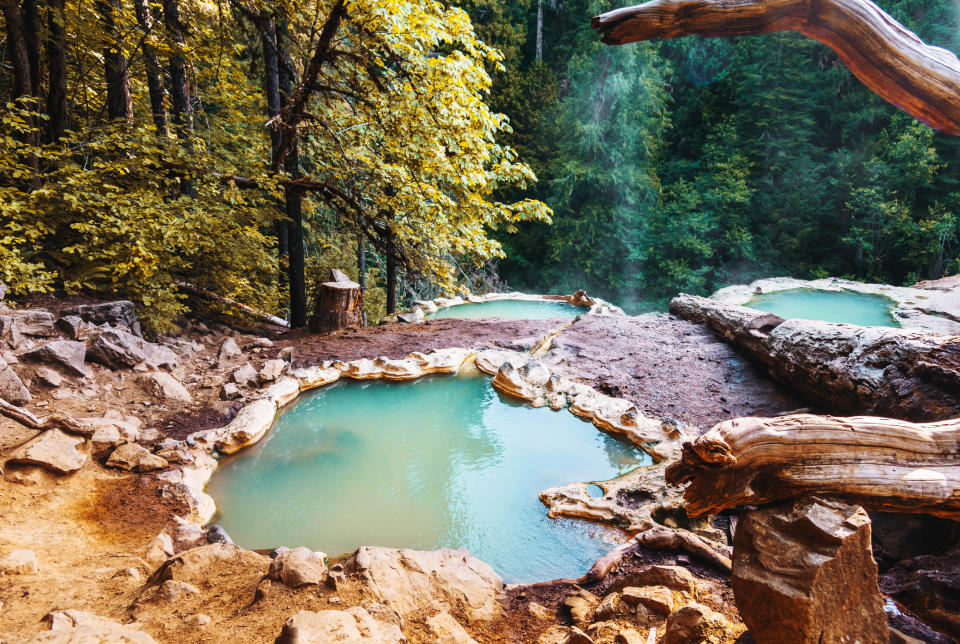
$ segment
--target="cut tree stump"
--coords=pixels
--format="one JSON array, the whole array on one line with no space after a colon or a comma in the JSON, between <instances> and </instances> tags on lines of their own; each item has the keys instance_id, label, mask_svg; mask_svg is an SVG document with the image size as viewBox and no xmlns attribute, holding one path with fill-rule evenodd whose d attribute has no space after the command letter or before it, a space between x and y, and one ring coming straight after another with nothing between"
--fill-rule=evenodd
<instances>
[{"instance_id":1,"label":"cut tree stump","mask_svg":"<svg viewBox=\"0 0 960 644\"><path fill-rule=\"evenodd\" d=\"M348 276L336 269L330 269L330 281L322 283L317 296L314 312L309 324L312 332L327 332L363 326L362 309L362 296L359 284L350 280Z\"/></svg>"},{"instance_id":2,"label":"cut tree stump","mask_svg":"<svg viewBox=\"0 0 960 644\"><path fill-rule=\"evenodd\" d=\"M758 505L816 495L835 497L875 510L887 512L924 513L960 521L960 419L922 424L877 417L837 417L800 414L776 418L740 418L723 422L682 447L681 459L667 467L665 479L673 485L689 484L684 494L688 515L697 516L716 513L738 505Z\"/></svg>"},{"instance_id":3,"label":"cut tree stump","mask_svg":"<svg viewBox=\"0 0 960 644\"><path fill-rule=\"evenodd\" d=\"M882 327L867 327L797 319L785 321L775 315L702 297L682 294L670 302L670 313L693 322L706 322L725 338L768 367L771 376L791 386L834 412L886 416L915 421L943 420L960 416L960 337Z\"/></svg>"},{"instance_id":4,"label":"cut tree stump","mask_svg":"<svg viewBox=\"0 0 960 644\"><path fill-rule=\"evenodd\" d=\"M882 98L934 128L953 135L960 135L960 60L948 50L928 45L869 0L704 0L654 0L643 4L610 11L594 18L591 25L602 33L603 42L616 45L658 38L673 38L693 34L712 37L763 34L791 30L799 32L831 48L859 80Z\"/></svg>"}]
</instances>

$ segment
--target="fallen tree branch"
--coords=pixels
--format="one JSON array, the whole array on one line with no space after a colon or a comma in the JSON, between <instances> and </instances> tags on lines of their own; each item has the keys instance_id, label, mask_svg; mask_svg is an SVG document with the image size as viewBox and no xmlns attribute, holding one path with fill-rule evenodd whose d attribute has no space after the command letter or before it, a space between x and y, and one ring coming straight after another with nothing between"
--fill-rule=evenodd
<instances>
[{"instance_id":1,"label":"fallen tree branch","mask_svg":"<svg viewBox=\"0 0 960 644\"><path fill-rule=\"evenodd\" d=\"M7 417L30 429L40 432L56 428L72 433L87 436L91 434L95 428L91 425L77 420L69 416L57 413L51 414L41 419L29 411L14 405L0 397L0 415Z\"/></svg>"},{"instance_id":2,"label":"fallen tree branch","mask_svg":"<svg viewBox=\"0 0 960 644\"><path fill-rule=\"evenodd\" d=\"M274 325L289 328L289 322L271 314L262 311L197 286L187 282L186 281L175 281L176 285L194 293L214 300L221 303L240 310L246 314L258 320Z\"/></svg>"},{"instance_id":3,"label":"fallen tree branch","mask_svg":"<svg viewBox=\"0 0 960 644\"><path fill-rule=\"evenodd\" d=\"M689 515L713 514L734 506L763 504L814 495L836 496L869 509L890 512L920 513L960 520L960 419L923 424L876 417L834 417L803 414L776 418L743 418L722 422L703 435L683 445L681 459L667 467L666 480L673 485L689 484L684 494Z\"/></svg>"},{"instance_id":4,"label":"fallen tree branch","mask_svg":"<svg viewBox=\"0 0 960 644\"><path fill-rule=\"evenodd\" d=\"M948 50L928 45L869 0L654 0L641 5L617 9L593 18L592 26L601 32L603 42L616 45L658 38L673 38L693 34L716 37L761 34L790 30L799 32L831 48L858 79L882 98L934 128L953 135L960 135L960 60Z\"/></svg>"}]
</instances>

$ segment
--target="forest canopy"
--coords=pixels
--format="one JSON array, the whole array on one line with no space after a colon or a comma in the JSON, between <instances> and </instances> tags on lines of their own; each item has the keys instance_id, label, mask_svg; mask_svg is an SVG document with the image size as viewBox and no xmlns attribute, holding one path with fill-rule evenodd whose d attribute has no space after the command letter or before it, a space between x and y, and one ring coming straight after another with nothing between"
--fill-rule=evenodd
<instances>
[{"instance_id":1,"label":"forest canopy","mask_svg":"<svg viewBox=\"0 0 960 644\"><path fill-rule=\"evenodd\" d=\"M509 288L556 293L585 288L637 312L657 308L679 290L702 295L729 283L782 273L804 278L832 275L900 284L960 272L960 139L937 133L880 100L856 80L829 49L794 32L733 39L696 37L608 48L590 30L590 17L618 5L596 0L461 0L453 3L409 0L94 0L1 0L7 56L0 77L4 105L0 131L0 278L16 294L83 291L135 299L155 330L169 328L186 309L191 286L213 292L304 324L312 291L334 266L363 284L369 320L414 298L462 289ZM930 43L960 52L960 8L949 0L881 0L883 8Z\"/></svg>"}]
</instances>

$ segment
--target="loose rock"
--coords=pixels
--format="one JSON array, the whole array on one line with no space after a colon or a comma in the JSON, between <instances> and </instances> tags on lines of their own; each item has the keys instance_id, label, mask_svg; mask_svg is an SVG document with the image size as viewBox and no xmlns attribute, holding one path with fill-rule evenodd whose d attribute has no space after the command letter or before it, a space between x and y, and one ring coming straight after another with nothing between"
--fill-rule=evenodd
<instances>
[{"instance_id":1,"label":"loose rock","mask_svg":"<svg viewBox=\"0 0 960 644\"><path fill-rule=\"evenodd\" d=\"M46 367L39 367L35 372L35 376L38 381L46 386L55 388L61 386L63 381L62 377L55 371Z\"/></svg>"},{"instance_id":2,"label":"loose rock","mask_svg":"<svg viewBox=\"0 0 960 644\"><path fill-rule=\"evenodd\" d=\"M146 472L167 467L168 462L140 445L135 443L126 443L115 449L106 462L107 466L130 471Z\"/></svg>"},{"instance_id":3,"label":"loose rock","mask_svg":"<svg viewBox=\"0 0 960 644\"><path fill-rule=\"evenodd\" d=\"M86 351L86 345L82 342L63 340L58 340L44 344L21 355L24 359L52 364L63 368L76 375L85 376L86 372L84 366Z\"/></svg>"},{"instance_id":4,"label":"loose rock","mask_svg":"<svg viewBox=\"0 0 960 644\"><path fill-rule=\"evenodd\" d=\"M113 369L131 368L145 360L148 355L143 348L143 341L135 335L120 330L107 327L99 329L92 333L87 356L91 361L97 362Z\"/></svg>"},{"instance_id":5,"label":"loose rock","mask_svg":"<svg viewBox=\"0 0 960 644\"><path fill-rule=\"evenodd\" d=\"M247 363L234 371L232 375L234 381L239 385L243 386L252 385L256 385L257 379L257 373L253 366Z\"/></svg>"},{"instance_id":6,"label":"loose rock","mask_svg":"<svg viewBox=\"0 0 960 644\"><path fill-rule=\"evenodd\" d=\"M72 315L96 325L109 324L115 326L125 326L138 336L141 335L139 322L137 317L134 303L126 300L113 301L87 305L81 305L64 309L61 313L62 317Z\"/></svg>"},{"instance_id":7,"label":"loose rock","mask_svg":"<svg viewBox=\"0 0 960 644\"><path fill-rule=\"evenodd\" d=\"M155 640L149 635L139 630L135 624L120 624L85 611L69 609L49 613L45 619L50 622L50 631L40 634L29 640L26 644L91 644L96 643L125 644L156 644Z\"/></svg>"},{"instance_id":8,"label":"loose rock","mask_svg":"<svg viewBox=\"0 0 960 644\"><path fill-rule=\"evenodd\" d=\"M86 461L87 456L77 450L77 446L85 442L83 438L67 434L59 429L50 429L15 450L7 459L6 463L17 463L37 465L61 474L68 474L79 470Z\"/></svg>"},{"instance_id":9,"label":"loose rock","mask_svg":"<svg viewBox=\"0 0 960 644\"><path fill-rule=\"evenodd\" d=\"M278 550L270 565L269 578L281 582L290 587L297 587L309 584L320 584L326 574L325 555L318 554L305 547L298 547L293 549L283 548Z\"/></svg>"},{"instance_id":10,"label":"loose rock","mask_svg":"<svg viewBox=\"0 0 960 644\"><path fill-rule=\"evenodd\" d=\"M29 391L15 371L7 366L6 362L0 362L0 393L0 397L14 405L23 405L28 403L33 399Z\"/></svg>"},{"instance_id":11,"label":"loose rock","mask_svg":"<svg viewBox=\"0 0 960 644\"><path fill-rule=\"evenodd\" d=\"M274 381L282 375L288 364L282 360L275 359L273 360L269 360L264 363L258 375L258 378L261 383Z\"/></svg>"},{"instance_id":12,"label":"loose rock","mask_svg":"<svg viewBox=\"0 0 960 644\"><path fill-rule=\"evenodd\" d=\"M701 604L693 603L682 607L670 615L667 621L663 636L660 640L660 644L698 644L702 642L709 642L710 644L733 643L745 629L742 625L735 625L728 621L724 616ZM881 642L886 640L872 640L864 639L863 642ZM757 639L757 641L766 643L767 640ZM824 640L828 641L841 641L839 640Z\"/></svg>"},{"instance_id":13,"label":"loose rock","mask_svg":"<svg viewBox=\"0 0 960 644\"><path fill-rule=\"evenodd\" d=\"M355 606L343 611L327 610L315 612L301 611L287 620L275 644L304 644L344 642L352 644L363 642L373 642L387 644L401 643L407 641L397 626L382 623L376 620L362 607Z\"/></svg>"},{"instance_id":14,"label":"loose rock","mask_svg":"<svg viewBox=\"0 0 960 644\"><path fill-rule=\"evenodd\" d=\"M0 574L9 575L34 575L38 573L38 565L35 553L32 550L21 549L14 550L0 558Z\"/></svg>"},{"instance_id":15,"label":"loose rock","mask_svg":"<svg viewBox=\"0 0 960 644\"><path fill-rule=\"evenodd\" d=\"M427 625L434 636L433 642L437 644L476 644L476 642L463 627L448 613L444 612L440 612L427 620Z\"/></svg>"},{"instance_id":16,"label":"loose rock","mask_svg":"<svg viewBox=\"0 0 960 644\"><path fill-rule=\"evenodd\" d=\"M139 377L138 380L145 390L157 398L185 402L190 402L192 398L188 390L178 381L171 375L165 372L150 372Z\"/></svg>"},{"instance_id":17,"label":"loose rock","mask_svg":"<svg viewBox=\"0 0 960 644\"><path fill-rule=\"evenodd\" d=\"M758 642L774 644L798 644L826 642L884 642L888 637L887 621L883 609L883 600L877 584L877 567L872 555L870 521L863 508L832 500L812 498L765 507L749 512L740 520L735 536L734 560L731 580L740 614Z\"/></svg>"}]
</instances>

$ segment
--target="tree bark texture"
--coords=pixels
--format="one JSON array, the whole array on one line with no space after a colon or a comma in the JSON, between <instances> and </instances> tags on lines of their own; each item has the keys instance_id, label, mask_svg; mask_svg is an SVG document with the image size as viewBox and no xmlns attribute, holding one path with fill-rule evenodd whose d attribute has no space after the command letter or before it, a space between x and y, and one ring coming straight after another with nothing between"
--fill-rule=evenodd
<instances>
[{"instance_id":1,"label":"tree bark texture","mask_svg":"<svg viewBox=\"0 0 960 644\"><path fill-rule=\"evenodd\" d=\"M65 6L64 0L50 0L48 4L48 36L46 45L49 79L49 83L46 101L46 110L49 117L49 139L55 141L62 137L67 126L66 89L67 76L66 59Z\"/></svg>"},{"instance_id":2,"label":"tree bark texture","mask_svg":"<svg viewBox=\"0 0 960 644\"><path fill-rule=\"evenodd\" d=\"M134 7L138 23L143 34L144 40L142 47L146 72L146 76L153 120L158 132L162 136L168 136L168 118L164 98L164 93L162 81L162 69L156 50L147 39L154 27L154 20L148 0L134 0Z\"/></svg>"},{"instance_id":3,"label":"tree bark texture","mask_svg":"<svg viewBox=\"0 0 960 644\"><path fill-rule=\"evenodd\" d=\"M869 0L678 0L654 0L644 4L610 11L594 18L592 24L607 44L621 44L658 38L674 38L691 34L717 37L762 34L790 30L797 31L830 47L858 79L882 98L934 128L955 135L960 135L960 60L948 50L928 45Z\"/></svg>"},{"instance_id":4,"label":"tree bark texture","mask_svg":"<svg viewBox=\"0 0 960 644\"><path fill-rule=\"evenodd\" d=\"M921 424L879 417L836 417L803 414L774 418L742 418L725 421L682 447L681 459L667 467L666 480L673 485L688 484L684 496L690 516L713 514L738 505L758 505L816 495L837 497L872 510L888 512L921 513L960 520L960 419Z\"/></svg>"},{"instance_id":5,"label":"tree bark texture","mask_svg":"<svg viewBox=\"0 0 960 644\"><path fill-rule=\"evenodd\" d=\"M184 47L183 27L181 22L177 0L163 0L164 21L167 30L174 42L174 49L168 60L170 83L170 92L172 100L173 121L176 126L176 133L181 145L188 149L193 149L191 140L193 127L192 108L189 98L189 90L186 72L186 64L182 54L178 49ZM181 192L187 196L195 196L196 192L192 181L185 177L181 177Z\"/></svg>"},{"instance_id":6,"label":"tree bark texture","mask_svg":"<svg viewBox=\"0 0 960 644\"><path fill-rule=\"evenodd\" d=\"M804 320L784 320L770 314L705 298L681 294L670 303L670 312L679 317L697 322L707 322L725 338L765 365L773 377L800 391L809 398L838 413L880 415L915 421L941 420L960 416L960 337L956 337L881 327L868 327Z\"/></svg>"},{"instance_id":7,"label":"tree bark texture","mask_svg":"<svg viewBox=\"0 0 960 644\"><path fill-rule=\"evenodd\" d=\"M349 280L343 273L336 271L331 271L331 280L322 284L318 293L314 314L310 322L310 329L314 332L326 332L349 328L357 328L363 325L361 309L361 301L360 284Z\"/></svg>"},{"instance_id":8,"label":"tree bark texture","mask_svg":"<svg viewBox=\"0 0 960 644\"><path fill-rule=\"evenodd\" d=\"M133 118L132 99L130 94L128 62L123 52L123 43L121 30L117 22L120 10L120 0L97 0L96 5L104 30L109 36L103 52L105 81L107 89L107 114L109 119L129 119Z\"/></svg>"}]
</instances>

